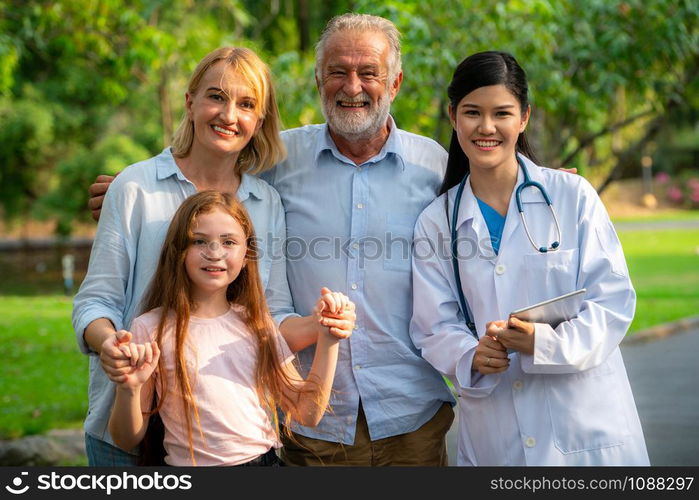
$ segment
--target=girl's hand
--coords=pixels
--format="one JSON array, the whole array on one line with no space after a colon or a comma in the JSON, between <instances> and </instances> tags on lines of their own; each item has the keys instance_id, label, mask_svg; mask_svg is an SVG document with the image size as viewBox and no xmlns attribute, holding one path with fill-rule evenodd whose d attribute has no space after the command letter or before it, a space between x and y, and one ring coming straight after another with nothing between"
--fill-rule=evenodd
<instances>
[{"instance_id":1,"label":"girl's hand","mask_svg":"<svg viewBox=\"0 0 699 500\"><path fill-rule=\"evenodd\" d=\"M523 321L511 316L507 322L497 322L502 323L503 328L496 333L496 338L505 348L514 350L522 353L531 355L534 353L535 327L534 323Z\"/></svg>"},{"instance_id":2,"label":"girl's hand","mask_svg":"<svg viewBox=\"0 0 699 500\"><path fill-rule=\"evenodd\" d=\"M157 366L160 355L159 348L156 341L142 344L129 343L120 345L120 349L129 359L129 366L125 374L117 376L109 376L110 379L124 389L134 389L140 387L151 377Z\"/></svg>"},{"instance_id":3,"label":"girl's hand","mask_svg":"<svg viewBox=\"0 0 699 500\"><path fill-rule=\"evenodd\" d=\"M486 326L486 335L480 338L472 363L472 370L477 371L484 375L504 372L509 366L509 359L507 356L506 348L498 340L495 335L498 332L506 325L504 321L489 322Z\"/></svg>"},{"instance_id":4,"label":"girl's hand","mask_svg":"<svg viewBox=\"0 0 699 500\"><path fill-rule=\"evenodd\" d=\"M355 309L355 304L346 296L339 292L333 292L324 286L321 291L321 295L315 307L314 312L320 325L328 328L330 333L334 336L340 339L346 339L351 335L355 325L356 316Z\"/></svg>"}]
</instances>

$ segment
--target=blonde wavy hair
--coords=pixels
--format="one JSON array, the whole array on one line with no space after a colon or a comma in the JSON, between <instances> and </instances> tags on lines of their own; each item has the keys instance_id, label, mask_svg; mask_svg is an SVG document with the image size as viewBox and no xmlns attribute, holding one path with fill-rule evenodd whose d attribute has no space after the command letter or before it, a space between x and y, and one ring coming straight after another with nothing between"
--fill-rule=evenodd
<instances>
[{"instance_id":1,"label":"blonde wavy hair","mask_svg":"<svg viewBox=\"0 0 699 500\"><path fill-rule=\"evenodd\" d=\"M190 95L194 95L199 90L199 86L207 70L220 61L224 61L233 73L241 78L253 90L256 99L255 110L259 118L263 120L262 126L239 155L235 168L238 173L257 174L270 168L284 159L286 155L286 149L280 137L281 121L276 101L276 97L269 68L252 50L240 47L223 47L210 52L199 62L190 79L187 90ZM194 126L185 109L182 120L174 134L171 146L173 155L178 158L186 157L190 154L194 137Z\"/></svg>"}]
</instances>

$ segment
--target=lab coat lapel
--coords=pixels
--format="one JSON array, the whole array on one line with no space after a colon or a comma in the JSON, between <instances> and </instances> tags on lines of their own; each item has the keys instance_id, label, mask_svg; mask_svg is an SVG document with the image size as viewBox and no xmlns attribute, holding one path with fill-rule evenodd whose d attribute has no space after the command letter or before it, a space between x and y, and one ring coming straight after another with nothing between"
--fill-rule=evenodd
<instances>
[{"instance_id":1,"label":"lab coat lapel","mask_svg":"<svg viewBox=\"0 0 699 500\"><path fill-rule=\"evenodd\" d=\"M490 248L489 233L483 217L477 205L477 201L471 189L470 176L464 187L461 202L457 216L457 230L459 239L475 237L475 242L470 242L469 247L474 243L480 254L484 249ZM460 226L471 221L472 234ZM460 245L460 255L463 253ZM493 259L487 259L492 262Z\"/></svg>"},{"instance_id":2,"label":"lab coat lapel","mask_svg":"<svg viewBox=\"0 0 699 500\"><path fill-rule=\"evenodd\" d=\"M513 244L512 240L516 230L521 225L520 216L517 207L515 193L518 186L523 182L524 178L521 167L518 171L517 181L511 195L505 224L503 231L498 258L502 258L503 254L508 254L508 248Z\"/></svg>"}]
</instances>

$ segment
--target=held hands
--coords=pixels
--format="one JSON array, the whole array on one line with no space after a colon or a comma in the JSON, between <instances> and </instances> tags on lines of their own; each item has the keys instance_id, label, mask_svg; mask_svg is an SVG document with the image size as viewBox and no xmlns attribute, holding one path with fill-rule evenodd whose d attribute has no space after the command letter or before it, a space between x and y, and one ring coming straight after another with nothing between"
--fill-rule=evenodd
<instances>
[{"instance_id":1,"label":"held hands","mask_svg":"<svg viewBox=\"0 0 699 500\"><path fill-rule=\"evenodd\" d=\"M314 314L322 327L327 327L330 334L339 339L346 339L351 335L355 325L356 316L355 309L355 304L346 296L339 292L332 292L329 288L323 287L319 298L314 309Z\"/></svg>"},{"instance_id":2,"label":"held hands","mask_svg":"<svg viewBox=\"0 0 699 500\"><path fill-rule=\"evenodd\" d=\"M509 359L507 355L506 349L491 333L500 328L495 324L505 322L491 322L486 325L486 335L480 338L472 362L472 370L477 371L484 375L500 373L506 371L509 366Z\"/></svg>"},{"instance_id":3,"label":"held hands","mask_svg":"<svg viewBox=\"0 0 699 500\"><path fill-rule=\"evenodd\" d=\"M131 389L139 387L149 379L157 366L160 355L159 347L156 342L139 344L131 342L131 333L121 329L116 336L105 341L100 357L102 367L110 379L124 388Z\"/></svg>"},{"instance_id":4,"label":"held hands","mask_svg":"<svg viewBox=\"0 0 699 500\"><path fill-rule=\"evenodd\" d=\"M497 321L488 323L486 334L494 338L507 349L512 349L519 352L530 355L534 353L535 327L534 323L523 321L511 316L508 321Z\"/></svg>"},{"instance_id":5,"label":"held hands","mask_svg":"<svg viewBox=\"0 0 699 500\"><path fill-rule=\"evenodd\" d=\"M98 175L94 183L87 189L90 197L88 201L88 207L91 211L94 220L98 222L105 195L110 184L118 174L118 172L115 176L103 175Z\"/></svg>"}]
</instances>

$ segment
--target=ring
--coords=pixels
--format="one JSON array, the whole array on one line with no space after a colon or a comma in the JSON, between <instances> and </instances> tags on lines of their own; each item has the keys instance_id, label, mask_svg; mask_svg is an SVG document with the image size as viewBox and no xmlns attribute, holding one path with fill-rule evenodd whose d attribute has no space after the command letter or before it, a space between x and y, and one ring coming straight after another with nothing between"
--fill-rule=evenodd
<instances>
[{"instance_id":1,"label":"ring","mask_svg":"<svg viewBox=\"0 0 699 500\"><path fill-rule=\"evenodd\" d=\"M485 366L490 366L490 362L491 358L489 357L487 357L486 361Z\"/></svg>"}]
</instances>

